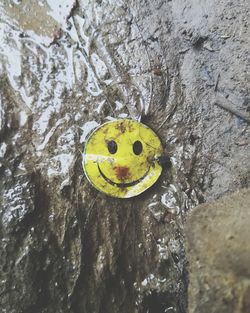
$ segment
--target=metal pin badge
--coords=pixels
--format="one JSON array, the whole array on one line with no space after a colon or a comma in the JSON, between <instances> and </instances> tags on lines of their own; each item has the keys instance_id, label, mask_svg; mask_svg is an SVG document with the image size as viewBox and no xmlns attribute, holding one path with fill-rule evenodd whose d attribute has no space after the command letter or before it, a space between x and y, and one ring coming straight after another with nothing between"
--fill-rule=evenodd
<instances>
[{"instance_id":1,"label":"metal pin badge","mask_svg":"<svg viewBox=\"0 0 250 313\"><path fill-rule=\"evenodd\" d=\"M136 196L140 194L153 185L159 177L162 171L162 164L158 161L163 153L163 148L159 138L150 128L143 124L133 120L125 119L120 119L105 123L94 130L87 139L83 156L83 168L86 176L94 187L108 195L119 198L128 198Z\"/></svg>"}]
</instances>

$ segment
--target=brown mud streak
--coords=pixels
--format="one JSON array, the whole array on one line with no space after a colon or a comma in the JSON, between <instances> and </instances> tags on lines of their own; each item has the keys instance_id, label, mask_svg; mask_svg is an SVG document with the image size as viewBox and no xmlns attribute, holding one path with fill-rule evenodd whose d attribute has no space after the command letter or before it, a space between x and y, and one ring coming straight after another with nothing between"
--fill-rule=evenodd
<instances>
[{"instance_id":1,"label":"brown mud streak","mask_svg":"<svg viewBox=\"0 0 250 313\"><path fill-rule=\"evenodd\" d=\"M67 21L73 16L74 12L79 6L79 1L77 0L75 0L73 3L69 13L66 17L66 21Z\"/></svg>"},{"instance_id":2,"label":"brown mud streak","mask_svg":"<svg viewBox=\"0 0 250 313\"><path fill-rule=\"evenodd\" d=\"M131 173L129 172L129 168L125 166L116 166L115 165L114 170L116 174L116 177L121 181L123 181L128 178L131 177Z\"/></svg>"}]
</instances>

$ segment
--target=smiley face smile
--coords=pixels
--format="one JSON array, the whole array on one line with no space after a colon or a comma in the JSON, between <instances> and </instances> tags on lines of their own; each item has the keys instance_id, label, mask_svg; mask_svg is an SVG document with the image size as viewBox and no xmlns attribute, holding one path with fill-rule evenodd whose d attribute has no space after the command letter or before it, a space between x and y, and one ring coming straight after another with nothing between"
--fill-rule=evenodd
<instances>
[{"instance_id":1,"label":"smiley face smile","mask_svg":"<svg viewBox=\"0 0 250 313\"><path fill-rule=\"evenodd\" d=\"M126 183L118 183L111 180L103 173L98 163L98 169L101 175L105 180L107 182L110 184L119 188L125 188L134 186L141 182L148 174L150 170L150 166L144 175L140 178L134 181Z\"/></svg>"}]
</instances>

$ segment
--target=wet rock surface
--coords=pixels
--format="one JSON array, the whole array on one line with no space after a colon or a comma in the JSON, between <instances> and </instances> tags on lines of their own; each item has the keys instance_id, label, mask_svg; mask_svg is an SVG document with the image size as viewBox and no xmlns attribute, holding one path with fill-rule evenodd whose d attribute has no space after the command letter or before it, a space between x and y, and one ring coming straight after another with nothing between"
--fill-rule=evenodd
<instances>
[{"instance_id":1,"label":"wet rock surface","mask_svg":"<svg viewBox=\"0 0 250 313\"><path fill-rule=\"evenodd\" d=\"M187 212L199 203L210 201L238 188L248 186L250 173L249 164L250 147L249 140L249 124L212 104L218 94L227 99L236 109L248 114L249 110L249 6L247 1L230 2L226 1L61 1L5 1L0 4L0 188L1 241L0 252L0 306L3 312L11 313L22 312L98 312L142 312L186 312L187 288L186 260L183 242L183 227ZM127 117L142 121L158 134L173 165L166 167L159 181L149 190L134 199L122 200L110 198L94 190L84 176L81 164L85 139L90 130L104 122L117 117Z\"/></svg>"},{"instance_id":2,"label":"wet rock surface","mask_svg":"<svg viewBox=\"0 0 250 313\"><path fill-rule=\"evenodd\" d=\"M245 313L249 312L250 304L249 300L250 280L250 272L249 268L250 260L249 232L250 218L250 189L243 189L242 191L237 192L230 196L224 197L216 202L201 205L195 208L188 219L186 224L187 246L187 252L189 264L189 279L190 279L188 296L189 306L188 312L211 312Z\"/></svg>"}]
</instances>

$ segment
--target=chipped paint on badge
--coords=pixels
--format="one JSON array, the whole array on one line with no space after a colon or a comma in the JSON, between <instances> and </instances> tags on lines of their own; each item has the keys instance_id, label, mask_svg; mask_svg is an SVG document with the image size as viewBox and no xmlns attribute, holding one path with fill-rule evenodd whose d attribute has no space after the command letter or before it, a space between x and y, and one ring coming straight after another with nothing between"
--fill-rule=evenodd
<instances>
[{"instance_id":1,"label":"chipped paint on badge","mask_svg":"<svg viewBox=\"0 0 250 313\"><path fill-rule=\"evenodd\" d=\"M83 155L83 168L86 176L93 186L97 189L111 196L119 198L128 198L139 195L153 185L159 177L162 171L162 167L157 160L163 154L163 150L161 142L157 135L151 129L145 125L136 121L128 119L119 119L105 123L94 130L89 136L86 141L85 148Z\"/></svg>"}]
</instances>

